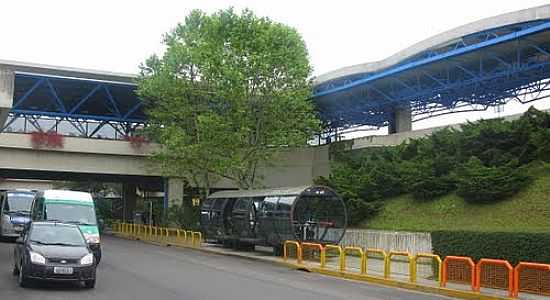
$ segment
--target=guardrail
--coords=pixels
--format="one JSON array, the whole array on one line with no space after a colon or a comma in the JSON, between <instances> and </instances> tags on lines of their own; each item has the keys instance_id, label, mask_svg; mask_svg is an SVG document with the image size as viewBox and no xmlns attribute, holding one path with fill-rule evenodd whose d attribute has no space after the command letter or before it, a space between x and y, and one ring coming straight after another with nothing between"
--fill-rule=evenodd
<instances>
[{"instance_id":1,"label":"guardrail","mask_svg":"<svg viewBox=\"0 0 550 300\"><path fill-rule=\"evenodd\" d=\"M480 259L476 264L471 257L453 256L447 256L443 261L438 255L429 253L419 253L414 256L407 252L397 251L386 252L380 249L364 249L360 247L341 247L337 245L323 245L316 243L303 243L296 241L284 241L284 260L289 261L289 246L296 250L296 264L301 265L311 265L317 261L308 261L303 258L304 249L317 249L320 253L319 269L329 271L333 274L344 274L348 276L361 276L369 278L379 278L388 282L403 282L392 275L392 257L405 257L408 265L408 275L402 276L417 287L419 259L431 260L429 272L430 277L425 279L435 282L437 286L446 287L449 282L457 284L466 284L473 292L482 294L481 288L496 289L502 289L508 291L508 296L517 298L520 292L541 295L550 296L550 264L521 262L514 268L508 261L492 259ZM382 261L384 278L369 275L369 260L375 259L374 254ZM327 266L327 252L337 252L338 266ZM350 270L348 266L350 260L348 256L353 256L359 264L359 272Z\"/></svg>"},{"instance_id":2,"label":"guardrail","mask_svg":"<svg viewBox=\"0 0 550 300\"><path fill-rule=\"evenodd\" d=\"M170 245L192 247L201 247L202 241L202 233L200 232L181 229L148 225L125 223L113 223L112 229L113 233L130 238Z\"/></svg>"}]
</instances>

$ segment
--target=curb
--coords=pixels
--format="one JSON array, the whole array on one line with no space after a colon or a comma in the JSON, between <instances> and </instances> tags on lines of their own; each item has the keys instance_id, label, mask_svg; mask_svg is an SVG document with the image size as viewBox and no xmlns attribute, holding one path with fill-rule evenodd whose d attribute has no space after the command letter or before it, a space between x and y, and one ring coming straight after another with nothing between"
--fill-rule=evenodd
<instances>
[{"instance_id":1,"label":"curb","mask_svg":"<svg viewBox=\"0 0 550 300\"><path fill-rule=\"evenodd\" d=\"M338 278L366 282L380 286L393 287L425 293L433 294L470 300L518 300L513 298L497 296L486 295L475 292L457 290L440 287L436 287L421 285L404 281L396 281L378 277L350 273L324 269L283 261L275 261L264 259L260 257L254 257L243 255L236 253L221 252L203 248L199 248L185 245L165 243L143 240L138 238L134 238L114 233L110 235L120 238L137 241L159 246L167 246L188 249L205 253L242 258L255 261L259 261L279 266L284 266L296 270L305 270L310 272Z\"/></svg>"}]
</instances>

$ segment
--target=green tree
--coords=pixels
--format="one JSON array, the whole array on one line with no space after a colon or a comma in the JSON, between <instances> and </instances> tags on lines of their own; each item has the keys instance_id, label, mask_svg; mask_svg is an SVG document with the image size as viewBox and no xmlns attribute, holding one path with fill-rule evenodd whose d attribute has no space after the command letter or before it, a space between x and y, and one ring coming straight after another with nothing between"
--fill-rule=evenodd
<instances>
[{"instance_id":1,"label":"green tree","mask_svg":"<svg viewBox=\"0 0 550 300\"><path fill-rule=\"evenodd\" d=\"M232 181L242 188L251 188L259 184L258 164L269 162L278 151L285 148L305 145L308 139L319 130L320 123L315 114L311 99L310 67L305 43L295 29L268 19L257 17L249 9L237 14L232 8L208 15L198 10L191 12L184 21L165 36L166 51L162 57L152 56L142 66L139 93L147 102L147 113L151 121L149 133L153 140L160 143L162 147L154 156L162 171L171 175L185 176L197 185L208 188L213 180L222 177Z\"/></svg>"}]
</instances>

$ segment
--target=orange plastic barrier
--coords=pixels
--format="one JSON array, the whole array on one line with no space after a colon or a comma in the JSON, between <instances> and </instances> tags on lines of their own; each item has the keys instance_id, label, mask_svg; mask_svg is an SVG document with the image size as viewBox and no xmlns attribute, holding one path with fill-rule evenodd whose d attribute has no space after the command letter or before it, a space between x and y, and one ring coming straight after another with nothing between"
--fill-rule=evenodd
<instances>
[{"instance_id":1,"label":"orange plastic barrier","mask_svg":"<svg viewBox=\"0 0 550 300\"><path fill-rule=\"evenodd\" d=\"M548 264L531 263L525 262L521 262L514 268L514 296L517 297L519 292L523 292L541 295L550 296L550 265Z\"/></svg>"},{"instance_id":2,"label":"orange plastic barrier","mask_svg":"<svg viewBox=\"0 0 550 300\"><path fill-rule=\"evenodd\" d=\"M476 290L479 291L481 287L503 289L508 290L510 298L514 295L513 274L513 268L509 262L505 260L491 259L480 259L476 266Z\"/></svg>"},{"instance_id":3,"label":"orange plastic barrier","mask_svg":"<svg viewBox=\"0 0 550 300\"><path fill-rule=\"evenodd\" d=\"M324 253L324 249L322 245L317 243L314 243L304 242L301 244L302 248L302 257L304 261L306 260L305 255L306 257L305 253L306 249L317 249L319 252L319 262L321 266L322 267Z\"/></svg>"},{"instance_id":4,"label":"orange plastic barrier","mask_svg":"<svg viewBox=\"0 0 550 300\"><path fill-rule=\"evenodd\" d=\"M447 282L465 283L471 285L472 290L476 291L475 280L475 265L473 261L470 257L450 256L446 256L443 262L442 275L441 286L445 287Z\"/></svg>"}]
</instances>

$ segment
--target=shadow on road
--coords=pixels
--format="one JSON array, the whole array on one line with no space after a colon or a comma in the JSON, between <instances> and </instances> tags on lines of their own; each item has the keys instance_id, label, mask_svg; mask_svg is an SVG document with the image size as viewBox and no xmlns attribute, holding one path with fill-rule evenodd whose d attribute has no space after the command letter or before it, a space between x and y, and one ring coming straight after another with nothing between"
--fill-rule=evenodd
<instances>
[{"instance_id":1,"label":"shadow on road","mask_svg":"<svg viewBox=\"0 0 550 300\"><path fill-rule=\"evenodd\" d=\"M55 292L64 291L68 291L73 292L78 291L82 291L84 292L89 290L84 288L80 283L72 282L55 282L37 281L33 281L27 289L34 290L38 290L46 292L49 291L57 291Z\"/></svg>"}]
</instances>

